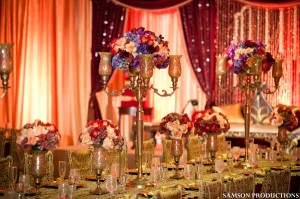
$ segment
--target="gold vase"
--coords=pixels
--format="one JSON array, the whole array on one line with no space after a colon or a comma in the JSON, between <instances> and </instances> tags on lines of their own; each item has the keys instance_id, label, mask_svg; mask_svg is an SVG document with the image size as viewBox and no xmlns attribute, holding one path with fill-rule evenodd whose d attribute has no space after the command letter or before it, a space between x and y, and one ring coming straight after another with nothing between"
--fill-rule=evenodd
<instances>
[{"instance_id":1,"label":"gold vase","mask_svg":"<svg viewBox=\"0 0 300 199\"><path fill-rule=\"evenodd\" d=\"M217 134L215 133L207 133L208 137L207 136L206 148L207 146L207 151L211 153L210 154L212 165L210 169L207 171L214 173L216 172L215 167L215 157L218 147L218 143L217 139L218 141Z\"/></svg>"},{"instance_id":2,"label":"gold vase","mask_svg":"<svg viewBox=\"0 0 300 199\"><path fill-rule=\"evenodd\" d=\"M36 198L40 198L40 193L39 189L42 181L42 177L45 176L46 172L46 161L45 154L48 152L46 151L45 151L36 150L32 151L32 156L31 173L33 178L36 186Z\"/></svg>"},{"instance_id":3,"label":"gold vase","mask_svg":"<svg viewBox=\"0 0 300 199\"><path fill-rule=\"evenodd\" d=\"M93 195L100 195L108 193L102 189L101 190L100 184L101 176L105 166L106 162L106 156L105 149L99 145L94 145L94 149L92 155L92 159L93 169L94 169L97 181L97 187L93 190L90 193Z\"/></svg>"},{"instance_id":4,"label":"gold vase","mask_svg":"<svg viewBox=\"0 0 300 199\"><path fill-rule=\"evenodd\" d=\"M174 158L174 163L176 167L175 172L175 174L170 178L175 179L181 179L184 177L179 173L178 169L180 161L180 158L183 154L183 149L182 140L176 139L172 139L171 152Z\"/></svg>"}]
</instances>

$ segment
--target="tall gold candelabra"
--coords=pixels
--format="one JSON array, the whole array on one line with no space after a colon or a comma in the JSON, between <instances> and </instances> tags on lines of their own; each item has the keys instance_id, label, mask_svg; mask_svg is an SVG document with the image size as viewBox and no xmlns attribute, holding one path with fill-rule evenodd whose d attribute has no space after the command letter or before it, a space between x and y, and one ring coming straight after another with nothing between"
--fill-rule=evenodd
<instances>
[{"instance_id":1,"label":"tall gold candelabra","mask_svg":"<svg viewBox=\"0 0 300 199\"><path fill-rule=\"evenodd\" d=\"M130 67L129 70L129 74L130 84L125 86L121 91L108 91L107 86L108 81L110 76L112 72L112 67L111 62L112 54L107 52L99 52L100 58L100 62L98 71L100 75L103 82L104 91L110 96L119 96L127 90L131 90L134 92L138 105L136 115L137 149L138 169L138 173L137 178L130 182L129 185L130 186L141 188L152 185L143 177L142 164L142 155L143 147L142 149L144 126L144 113L142 105L143 98L146 96L146 92L151 89L155 92L154 93L162 97L171 96L177 89L177 81L181 74L181 68L180 59L183 55L170 55L170 62L168 70L168 73L171 78L172 82L172 92L168 93L166 90L162 90L162 94L158 90L152 86L154 85L149 86L150 80L153 74L153 55L147 54L140 55L140 68Z\"/></svg>"},{"instance_id":2,"label":"tall gold candelabra","mask_svg":"<svg viewBox=\"0 0 300 199\"><path fill-rule=\"evenodd\" d=\"M262 62L262 57L258 55L253 55L253 63L249 67L250 69L244 73L238 75L239 77L239 83L231 90L222 86L222 79L226 72L226 60L227 58L221 55L216 56L216 60L217 58L216 65L216 73L218 76L218 84L221 90L227 92L232 92L235 88L240 88L243 94L244 92L246 97L245 112L245 158L244 167L250 167L249 162L249 146L250 128L251 106L250 102L251 98L251 92L253 93L257 89L261 89L262 92L266 94L274 94L278 88L280 79L282 76L282 64L283 60L276 60L272 70L272 77L274 78L275 86L275 90L271 91L270 89L266 89L262 90L260 86L261 84Z\"/></svg>"}]
</instances>

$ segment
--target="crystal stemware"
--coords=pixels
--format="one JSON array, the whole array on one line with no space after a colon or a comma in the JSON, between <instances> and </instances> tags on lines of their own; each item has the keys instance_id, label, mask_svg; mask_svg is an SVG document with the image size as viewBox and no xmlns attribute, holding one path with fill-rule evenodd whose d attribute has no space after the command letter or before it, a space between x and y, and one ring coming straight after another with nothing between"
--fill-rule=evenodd
<instances>
[{"instance_id":1,"label":"crystal stemware","mask_svg":"<svg viewBox=\"0 0 300 199\"><path fill-rule=\"evenodd\" d=\"M194 170L194 166L191 164L185 164L184 167L184 174L185 178L190 180L191 178L192 180L195 175L194 172L195 172Z\"/></svg>"},{"instance_id":2,"label":"crystal stemware","mask_svg":"<svg viewBox=\"0 0 300 199\"><path fill-rule=\"evenodd\" d=\"M235 147L232 148L232 155L235 161L239 161L238 160L240 156L240 147L235 146Z\"/></svg>"},{"instance_id":3,"label":"crystal stemware","mask_svg":"<svg viewBox=\"0 0 300 199\"><path fill-rule=\"evenodd\" d=\"M111 198L113 198L114 192L117 188L118 186L117 182L117 178L111 175L108 175L106 178L105 184L107 191L109 191Z\"/></svg>"},{"instance_id":4,"label":"crystal stemware","mask_svg":"<svg viewBox=\"0 0 300 199\"><path fill-rule=\"evenodd\" d=\"M10 188L11 188L13 189L16 182L17 181L18 169L16 166L12 166L10 169Z\"/></svg>"},{"instance_id":5,"label":"crystal stemware","mask_svg":"<svg viewBox=\"0 0 300 199\"><path fill-rule=\"evenodd\" d=\"M29 192L30 188L30 176L26 174L22 174L24 175L20 175L19 178L19 183L23 183L23 193L25 196L26 192Z\"/></svg>"},{"instance_id":6,"label":"crystal stemware","mask_svg":"<svg viewBox=\"0 0 300 199\"><path fill-rule=\"evenodd\" d=\"M66 172L66 161L59 161L59 176L62 181L64 180Z\"/></svg>"}]
</instances>

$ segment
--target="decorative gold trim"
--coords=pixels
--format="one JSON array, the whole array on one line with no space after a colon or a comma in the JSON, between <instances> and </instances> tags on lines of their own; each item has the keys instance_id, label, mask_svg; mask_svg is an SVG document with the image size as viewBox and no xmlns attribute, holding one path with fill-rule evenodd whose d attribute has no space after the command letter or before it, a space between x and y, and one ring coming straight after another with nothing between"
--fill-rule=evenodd
<instances>
[{"instance_id":1,"label":"decorative gold trim","mask_svg":"<svg viewBox=\"0 0 300 199\"><path fill-rule=\"evenodd\" d=\"M178 8L183 6L191 2L193 1L191 0L186 0L181 3L176 4L176 5L165 8L159 9L147 9L131 6L127 4L121 2L117 0L110 0L117 5L127 8L140 10L149 11L153 11L153 10L157 11L169 9Z\"/></svg>"}]
</instances>

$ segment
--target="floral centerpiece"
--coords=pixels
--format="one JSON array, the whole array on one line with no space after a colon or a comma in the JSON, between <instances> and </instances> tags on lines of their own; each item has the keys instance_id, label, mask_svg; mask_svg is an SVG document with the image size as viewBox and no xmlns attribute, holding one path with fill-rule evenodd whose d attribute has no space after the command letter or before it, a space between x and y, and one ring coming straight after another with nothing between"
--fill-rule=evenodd
<instances>
[{"instance_id":1,"label":"floral centerpiece","mask_svg":"<svg viewBox=\"0 0 300 199\"><path fill-rule=\"evenodd\" d=\"M123 34L121 37L113 39L110 44L110 50L113 55L112 62L112 67L127 72L129 67L134 67L138 68L140 64L140 59L138 55L143 54L153 54L153 62L155 67L159 69L167 68L169 64L169 53L168 42L163 40L165 38L161 36L163 35L156 36L154 32L147 30L146 31L144 27L134 28L130 31Z\"/></svg>"},{"instance_id":2,"label":"floral centerpiece","mask_svg":"<svg viewBox=\"0 0 300 199\"><path fill-rule=\"evenodd\" d=\"M234 71L234 73L238 74L242 74L247 72L252 64L254 60L253 61L253 56L258 55L262 57L262 69L265 73L269 71L272 66L275 62L275 61L270 52L267 52L266 47L266 45L260 42L256 42L249 40L244 40L246 41L241 41L237 44L233 43L229 46L228 46L223 54L227 57L227 66Z\"/></svg>"},{"instance_id":3,"label":"floral centerpiece","mask_svg":"<svg viewBox=\"0 0 300 199\"><path fill-rule=\"evenodd\" d=\"M293 129L298 124L298 120L295 113L297 111L292 106L288 106L283 104L278 104L274 109L269 118L271 125L275 125L276 126L285 128L289 129Z\"/></svg>"},{"instance_id":4,"label":"floral centerpiece","mask_svg":"<svg viewBox=\"0 0 300 199\"><path fill-rule=\"evenodd\" d=\"M122 149L122 148L124 144L124 140L122 136L120 135L120 131L118 127L112 124L110 121L106 120L93 120L95 121L90 121L87 125L83 130L79 136L79 141L84 144L89 144L97 146L101 146L106 149Z\"/></svg>"},{"instance_id":5,"label":"floral centerpiece","mask_svg":"<svg viewBox=\"0 0 300 199\"><path fill-rule=\"evenodd\" d=\"M195 134L200 135L200 136L204 133L212 133L219 134L227 132L230 128L230 124L226 116L220 112L215 112L211 113L207 112L204 114L198 115L198 116L194 122Z\"/></svg>"},{"instance_id":6,"label":"floral centerpiece","mask_svg":"<svg viewBox=\"0 0 300 199\"><path fill-rule=\"evenodd\" d=\"M167 136L168 137L172 139L182 139L182 137L186 137L189 135L193 128L193 124L187 115L188 114L181 114L173 112L166 115L166 116L161 119L160 126L160 133L166 134Z\"/></svg>"},{"instance_id":7,"label":"floral centerpiece","mask_svg":"<svg viewBox=\"0 0 300 199\"><path fill-rule=\"evenodd\" d=\"M17 144L22 148L27 151L36 150L44 151L47 150L54 150L57 146L58 145L61 138L61 136L57 129L57 127L53 124L49 123L45 123L39 120L36 120L32 123L28 123L24 125L21 131L19 136L17 138Z\"/></svg>"}]
</instances>

